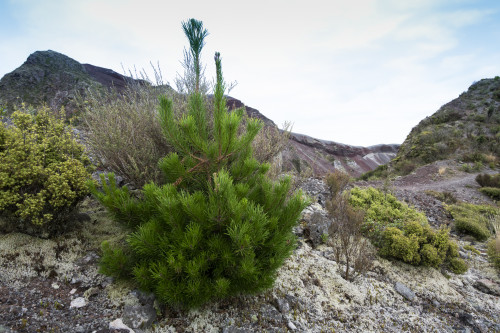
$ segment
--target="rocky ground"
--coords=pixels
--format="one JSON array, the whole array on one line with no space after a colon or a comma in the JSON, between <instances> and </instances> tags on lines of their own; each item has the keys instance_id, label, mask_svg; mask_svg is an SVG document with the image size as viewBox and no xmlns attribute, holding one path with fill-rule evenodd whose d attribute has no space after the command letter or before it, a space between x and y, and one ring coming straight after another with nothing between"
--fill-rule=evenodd
<instances>
[{"instance_id":1,"label":"rocky ground","mask_svg":"<svg viewBox=\"0 0 500 333\"><path fill-rule=\"evenodd\" d=\"M303 214L303 220L295 230L299 237L299 247L279 271L274 288L260 295L237 297L208 305L193 311L178 311L158 305L152 296L134 290L133 286L116 282L98 273L99 245L103 239L124 237L118 225L109 220L101 207L89 198L82 206L83 213L72 232L55 239L43 240L20 234L0 234L0 332L223 332L227 333L260 332L500 332L500 276L487 261L485 243L471 243L480 253L476 254L464 249L472 240L452 234L461 247L460 254L468 262L470 269L462 275L376 258L367 273L351 282L344 280L340 274L344 264L335 261L332 248L321 243L321 235L329 225L323 207L327 195L323 182L311 178L301 186L316 200ZM419 169L414 173L385 185L400 198L425 211L433 225L451 222L443 208L443 204L427 191L450 192L458 199L470 202L491 202L479 193L472 174L463 173L457 165L450 161L443 161ZM383 182L359 182L359 186L384 186Z\"/></svg>"}]
</instances>

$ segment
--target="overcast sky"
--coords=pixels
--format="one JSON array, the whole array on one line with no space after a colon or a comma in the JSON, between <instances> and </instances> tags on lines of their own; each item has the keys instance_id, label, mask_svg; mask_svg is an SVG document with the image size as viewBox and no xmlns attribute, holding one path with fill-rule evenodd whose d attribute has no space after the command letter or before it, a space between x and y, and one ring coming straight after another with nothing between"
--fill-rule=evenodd
<instances>
[{"instance_id":1,"label":"overcast sky","mask_svg":"<svg viewBox=\"0 0 500 333\"><path fill-rule=\"evenodd\" d=\"M33 51L50 49L67 55L80 62L108 68L123 73L122 68L149 68L150 61L160 64L164 80L173 83L176 72L180 73L183 48L188 44L181 27L181 22L191 17L202 20L209 32L203 54L209 78L214 74L213 54L216 50L221 52L224 75L227 81L239 81L231 95L259 111L279 125L286 121L292 122L294 131L322 139L363 146L381 143L402 143L408 133L421 119L432 114L442 105L455 98L475 81L500 75L500 1L462 0L384 0L276 1L268 0L234 1L68 0L0 0L0 77L21 65Z\"/></svg>"}]
</instances>

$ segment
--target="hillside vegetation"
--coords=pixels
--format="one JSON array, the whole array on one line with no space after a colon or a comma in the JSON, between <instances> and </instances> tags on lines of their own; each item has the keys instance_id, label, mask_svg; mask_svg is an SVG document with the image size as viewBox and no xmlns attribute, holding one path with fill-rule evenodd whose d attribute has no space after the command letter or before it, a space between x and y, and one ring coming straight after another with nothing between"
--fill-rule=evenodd
<instances>
[{"instance_id":1,"label":"hillside vegetation","mask_svg":"<svg viewBox=\"0 0 500 333\"><path fill-rule=\"evenodd\" d=\"M421 121L418 125L414 127L401 146L393 164L396 170L402 173L410 173L416 166L430 163L435 161L453 158L465 162L471 162L494 165L498 160L500 153L500 77L497 76L493 79L484 79L474 84L457 98L441 107L437 112Z\"/></svg>"}]
</instances>

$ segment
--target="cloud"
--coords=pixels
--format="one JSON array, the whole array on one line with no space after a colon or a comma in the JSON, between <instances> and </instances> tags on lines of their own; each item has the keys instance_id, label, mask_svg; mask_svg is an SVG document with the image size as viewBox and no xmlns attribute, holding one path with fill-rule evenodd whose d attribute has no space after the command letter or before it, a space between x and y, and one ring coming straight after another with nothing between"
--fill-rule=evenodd
<instances>
[{"instance_id":1,"label":"cloud","mask_svg":"<svg viewBox=\"0 0 500 333\"><path fill-rule=\"evenodd\" d=\"M7 29L0 21L1 51L0 75L17 67L33 51L51 49L64 53L80 61L121 71L123 65L126 69L135 67L149 69L149 61L159 61L165 78L171 81L181 69L182 50L187 44L179 23L191 17L201 19L210 32L203 55L209 77L214 76L213 52L222 52L224 75L229 80L236 80L240 83L231 94L257 109L280 125L285 119L294 122L296 131L326 139L358 145L369 145L384 142L402 142L409 130L425 117L456 96L475 80L500 74L500 47L494 42L500 38L499 14L500 4L465 1L423 0L369 0L347 1L334 0L286 1L198 1L169 3L151 0L73 1L49 0L44 1L24 0L9 2L8 16L15 29Z\"/></svg>"}]
</instances>

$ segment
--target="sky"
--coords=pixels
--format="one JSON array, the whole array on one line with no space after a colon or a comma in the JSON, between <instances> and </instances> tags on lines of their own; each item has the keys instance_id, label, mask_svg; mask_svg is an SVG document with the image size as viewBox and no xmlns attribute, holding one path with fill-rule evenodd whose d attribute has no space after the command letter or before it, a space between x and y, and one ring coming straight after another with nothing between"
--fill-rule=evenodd
<instances>
[{"instance_id":1,"label":"sky","mask_svg":"<svg viewBox=\"0 0 500 333\"><path fill-rule=\"evenodd\" d=\"M180 23L190 18L201 20L209 33L201 55L210 81L216 73L212 55L217 51L221 52L223 73L226 80L239 82L230 95L255 108L280 126L285 122L293 123L293 131L321 139L362 146L384 143L402 143L413 127L464 91L475 81L500 75L500 0L328 0L288 1L268 0L236 1L72 0L0 0L0 78L20 66L30 54L38 50L54 50L81 62L112 69L120 73L143 69L153 78L150 62L160 67L164 81L173 84L177 73L182 73L183 50L188 44Z\"/></svg>"}]
</instances>

